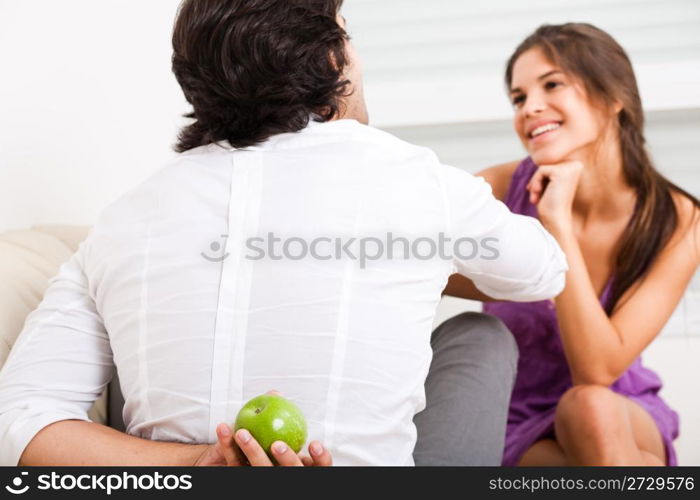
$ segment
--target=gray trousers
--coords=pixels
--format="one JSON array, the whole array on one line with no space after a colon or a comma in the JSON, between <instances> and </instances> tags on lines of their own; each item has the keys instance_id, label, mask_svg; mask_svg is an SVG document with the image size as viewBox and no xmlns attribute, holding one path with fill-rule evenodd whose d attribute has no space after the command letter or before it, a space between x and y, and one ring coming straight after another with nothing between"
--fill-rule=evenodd
<instances>
[{"instance_id":1,"label":"gray trousers","mask_svg":"<svg viewBox=\"0 0 700 500\"><path fill-rule=\"evenodd\" d=\"M477 313L463 313L443 323L432 334L433 359L426 382L426 409L413 418L419 434L413 457L416 465L501 465L508 406L517 366L517 347L508 329L495 317ZM123 398L116 374L110 385L109 410L109 425L124 433L125 427L122 418Z\"/></svg>"},{"instance_id":2,"label":"gray trousers","mask_svg":"<svg viewBox=\"0 0 700 500\"><path fill-rule=\"evenodd\" d=\"M494 466L501 465L509 403L517 369L518 349L511 333L500 320L492 316L478 313L463 313L441 324L432 334L433 358L425 386L426 396L426 408L414 417L418 438L414 453L414 460L417 466Z\"/></svg>"}]
</instances>

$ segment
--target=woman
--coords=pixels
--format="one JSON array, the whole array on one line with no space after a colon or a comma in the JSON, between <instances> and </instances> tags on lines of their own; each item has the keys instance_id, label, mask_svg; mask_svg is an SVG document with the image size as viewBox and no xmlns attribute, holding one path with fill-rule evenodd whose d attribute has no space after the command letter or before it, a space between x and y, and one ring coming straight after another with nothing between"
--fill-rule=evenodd
<instances>
[{"instance_id":1,"label":"woman","mask_svg":"<svg viewBox=\"0 0 700 500\"><path fill-rule=\"evenodd\" d=\"M552 302L485 304L484 311L501 318L515 335L520 351L518 373L510 407L503 464L530 466L563 465L676 465L673 440L678 434L678 416L657 394L661 386L658 376L641 365L639 355L660 332L674 310L699 263L698 200L663 177L654 168L644 146L643 113L633 69L623 49L608 34L588 24L569 24L541 27L519 46L507 64L506 81L515 111L514 128L530 156L523 161L493 167L481 173L512 211L538 218L564 249L569 263L566 289ZM460 278L451 278L447 293L461 295L474 286Z\"/></svg>"}]
</instances>

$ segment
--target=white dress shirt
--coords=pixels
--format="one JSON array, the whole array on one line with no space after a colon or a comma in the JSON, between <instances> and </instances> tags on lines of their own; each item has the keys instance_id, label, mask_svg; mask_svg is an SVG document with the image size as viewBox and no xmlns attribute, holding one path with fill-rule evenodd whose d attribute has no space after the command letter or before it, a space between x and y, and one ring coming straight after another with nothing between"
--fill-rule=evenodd
<instances>
[{"instance_id":1,"label":"white dress shirt","mask_svg":"<svg viewBox=\"0 0 700 500\"><path fill-rule=\"evenodd\" d=\"M65 419L87 420L87 411L109 383L113 364L117 367L125 399L124 420L129 434L152 440L191 443L216 442L215 425L233 421L242 403L275 388L302 408L309 424L309 438L323 441L339 465L411 465L416 436L413 416L425 407L424 384L432 356L429 341L434 314L449 276L457 271L471 278L479 289L493 298L526 301L550 298L562 291L567 264L559 246L535 219L513 214L493 196L489 184L456 168L441 165L433 153L350 119L321 124L314 123L299 133L277 135L259 146L235 151L225 141L182 153L142 184L105 209L78 251L51 281L42 304L29 316L0 376L0 464L15 465L30 440L46 425ZM367 238L387 239L387 234L413 243L423 237L415 254L403 255L405 244L395 244L395 255L359 261L345 254L334 255L345 242ZM499 251L483 251L484 256L425 257L440 234L453 240L471 238ZM286 245L287 255L261 255L274 238L279 238L277 253ZM302 258L303 246L317 240L313 254ZM367 255L377 255L376 239L371 241Z\"/></svg>"}]
</instances>

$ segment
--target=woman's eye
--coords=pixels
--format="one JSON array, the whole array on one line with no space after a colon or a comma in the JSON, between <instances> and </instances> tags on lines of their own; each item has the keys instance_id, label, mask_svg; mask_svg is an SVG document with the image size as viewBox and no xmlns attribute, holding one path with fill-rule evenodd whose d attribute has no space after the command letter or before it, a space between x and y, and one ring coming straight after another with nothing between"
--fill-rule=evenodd
<instances>
[{"instance_id":1,"label":"woman's eye","mask_svg":"<svg viewBox=\"0 0 700 500\"><path fill-rule=\"evenodd\" d=\"M545 88L548 90L554 89L555 88L561 85L561 83L559 82L554 81L550 81L545 84Z\"/></svg>"},{"instance_id":2,"label":"woman's eye","mask_svg":"<svg viewBox=\"0 0 700 500\"><path fill-rule=\"evenodd\" d=\"M523 95L519 95L512 98L512 104L517 107L521 105L524 101L525 100L525 96Z\"/></svg>"}]
</instances>

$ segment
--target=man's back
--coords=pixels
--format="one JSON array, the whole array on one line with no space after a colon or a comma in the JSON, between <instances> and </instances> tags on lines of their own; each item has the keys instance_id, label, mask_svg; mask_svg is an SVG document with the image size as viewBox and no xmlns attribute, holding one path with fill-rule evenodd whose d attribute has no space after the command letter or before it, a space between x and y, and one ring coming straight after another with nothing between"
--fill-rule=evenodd
<instances>
[{"instance_id":1,"label":"man's back","mask_svg":"<svg viewBox=\"0 0 700 500\"><path fill-rule=\"evenodd\" d=\"M108 380L110 357L118 368L125 400L124 417L128 433L155 441L214 442L217 422L233 421L243 402L272 388L299 404L309 422L309 438L325 442L337 464L411 464L415 438L414 415L424 407L424 382L431 361L430 330L436 306L449 276L457 270L473 278L478 287L495 298L534 299L555 295L562 285L565 265L557 247L534 220L514 216L492 197L484 181L439 164L433 154L348 119L324 124L313 124L300 133L276 135L260 146L235 151L222 142L188 151L106 210L76 256L64 266L39 309L30 316L0 381L9 396L0 403L0 419L9 418L13 400L63 398L62 412L81 416L87 403ZM77 294L84 290L72 316L58 321L54 312L67 304L66 294ZM47 371L25 372L22 361L47 359ZM21 391L19 380L37 389L31 394ZM533 246L515 250L513 244L528 241ZM68 394L57 395L58 387L69 387ZM456 248L458 238L472 239ZM76 332L90 334L87 343Z\"/></svg>"},{"instance_id":2,"label":"man's back","mask_svg":"<svg viewBox=\"0 0 700 500\"><path fill-rule=\"evenodd\" d=\"M411 241L448 232L436 162L427 161L430 154L351 121L314 125L299 134L286 135L251 151L227 151L216 145L191 151L132 195L139 198L113 207L115 224L108 222L95 232L87 270L110 337L126 400L125 417L129 432L150 439L208 441L218 421L231 421L246 400L273 387L298 403L308 418L310 439L320 439L332 450L336 463L409 463L413 447L412 415L423 406L423 386L431 358L429 338L434 311L452 267L450 260L405 258L400 240L394 245L395 258L360 262L362 237L368 254L376 255L379 246L367 237L386 241L388 232ZM132 217L123 214L143 202L136 233ZM216 253L209 247L214 241L222 246ZM124 244L116 243L117 234L125 234Z\"/></svg>"}]
</instances>

